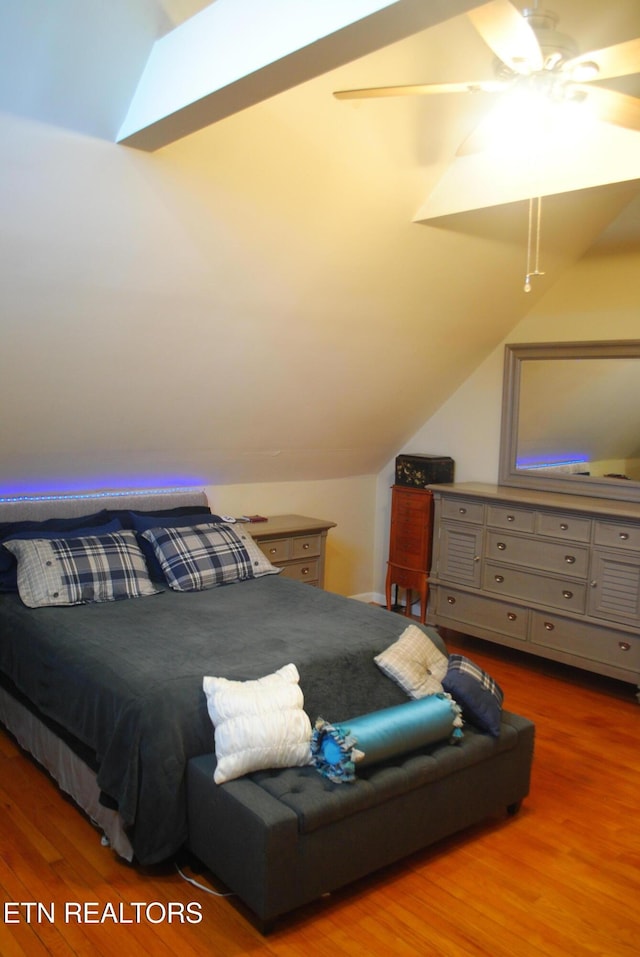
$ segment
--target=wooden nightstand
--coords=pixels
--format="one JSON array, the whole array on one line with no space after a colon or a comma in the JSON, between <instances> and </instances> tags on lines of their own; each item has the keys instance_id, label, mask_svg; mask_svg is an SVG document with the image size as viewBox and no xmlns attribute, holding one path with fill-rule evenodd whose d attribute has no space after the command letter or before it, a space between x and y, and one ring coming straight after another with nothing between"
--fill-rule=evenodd
<instances>
[{"instance_id":1,"label":"wooden nightstand","mask_svg":"<svg viewBox=\"0 0 640 957\"><path fill-rule=\"evenodd\" d=\"M428 586L428 576L431 560L433 495L431 491L395 485L392 489L392 501L389 556L386 583L386 602L388 610L392 608L391 594L393 584L406 589L406 616L411 614L412 593L415 589L420 594L421 608L420 621L424 624L426 617Z\"/></svg>"},{"instance_id":2,"label":"wooden nightstand","mask_svg":"<svg viewBox=\"0 0 640 957\"><path fill-rule=\"evenodd\" d=\"M299 515L291 515L271 516L266 522L250 523L247 527L249 532L261 549L273 564L283 569L281 574L286 577L322 588L324 583L325 549L328 530L335 527L336 523Z\"/></svg>"}]
</instances>

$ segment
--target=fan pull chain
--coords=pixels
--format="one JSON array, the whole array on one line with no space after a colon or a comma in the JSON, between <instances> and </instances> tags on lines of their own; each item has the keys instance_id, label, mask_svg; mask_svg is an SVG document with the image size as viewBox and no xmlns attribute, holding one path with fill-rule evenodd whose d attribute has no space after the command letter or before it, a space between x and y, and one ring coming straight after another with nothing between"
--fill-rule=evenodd
<instances>
[{"instance_id":1,"label":"fan pull chain","mask_svg":"<svg viewBox=\"0 0 640 957\"><path fill-rule=\"evenodd\" d=\"M543 276L544 272L539 270L540 257L541 220L542 208L542 198L538 197L529 199L529 210L526 275L525 277L524 292L531 292L531 279L536 276ZM531 268L533 241L534 205L535 209L536 224L535 229L535 263L533 272Z\"/></svg>"}]
</instances>

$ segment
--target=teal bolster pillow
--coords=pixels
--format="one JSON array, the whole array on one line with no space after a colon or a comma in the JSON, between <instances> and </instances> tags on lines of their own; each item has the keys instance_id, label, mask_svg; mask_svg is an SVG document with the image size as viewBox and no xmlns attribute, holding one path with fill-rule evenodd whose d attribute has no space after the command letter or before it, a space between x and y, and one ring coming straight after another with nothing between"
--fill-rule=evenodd
<instances>
[{"instance_id":1,"label":"teal bolster pillow","mask_svg":"<svg viewBox=\"0 0 640 957\"><path fill-rule=\"evenodd\" d=\"M312 762L318 771L336 783L355 781L355 764L363 767L397 756L427 745L448 739L455 741L462 737L460 708L448 695L436 694L377 711L333 726L320 717L316 721L311 742Z\"/></svg>"}]
</instances>

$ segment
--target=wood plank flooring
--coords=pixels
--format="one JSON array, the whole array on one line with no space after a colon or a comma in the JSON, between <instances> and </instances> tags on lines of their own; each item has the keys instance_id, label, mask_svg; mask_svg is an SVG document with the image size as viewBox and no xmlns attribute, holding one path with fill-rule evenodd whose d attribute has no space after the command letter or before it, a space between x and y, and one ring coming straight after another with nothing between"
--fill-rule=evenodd
<instances>
[{"instance_id":1,"label":"wood plank flooring","mask_svg":"<svg viewBox=\"0 0 640 957\"><path fill-rule=\"evenodd\" d=\"M4 731L0 731L0 948L1 957L179 955L318 957L428 954L446 957L636 957L640 951L640 751L638 746L640 713L633 687L456 635L446 635L449 650L466 653L492 673L505 690L505 707L530 717L537 725L532 791L518 816L488 822L283 918L269 937L261 937L234 899L212 896L188 884L170 867L143 871L120 862L100 841L94 829ZM73 912L65 921L65 904L88 904L82 923ZM188 923L190 901L199 904L200 923ZM221 892L212 877L187 873Z\"/></svg>"}]
</instances>

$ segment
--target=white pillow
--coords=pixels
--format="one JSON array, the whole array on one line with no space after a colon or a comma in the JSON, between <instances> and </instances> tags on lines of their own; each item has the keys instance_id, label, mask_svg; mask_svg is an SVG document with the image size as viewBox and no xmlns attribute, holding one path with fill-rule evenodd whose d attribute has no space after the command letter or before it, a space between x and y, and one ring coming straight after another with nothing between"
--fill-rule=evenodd
<instances>
[{"instance_id":1,"label":"white pillow","mask_svg":"<svg viewBox=\"0 0 640 957\"><path fill-rule=\"evenodd\" d=\"M397 640L383 652L374 658L377 665L385 674L397 683L412 698L420 698L432 694L443 693L442 681L448 670L448 657L442 653L429 636L415 625L409 625Z\"/></svg>"},{"instance_id":2,"label":"white pillow","mask_svg":"<svg viewBox=\"0 0 640 957\"><path fill-rule=\"evenodd\" d=\"M209 714L215 729L215 744L217 763L213 781L220 784L256 770L307 765L311 762L310 742L312 730L309 718L303 709L304 700L299 684L299 674L294 664L288 664L274 673L256 680L234 681L224 678L207 676L202 680Z\"/></svg>"}]
</instances>

